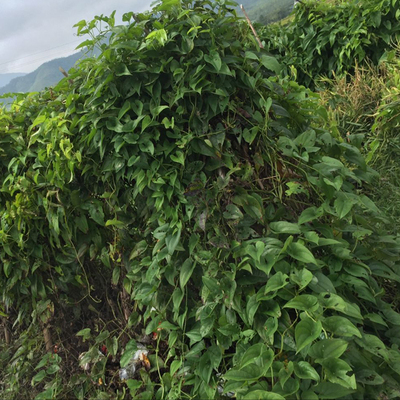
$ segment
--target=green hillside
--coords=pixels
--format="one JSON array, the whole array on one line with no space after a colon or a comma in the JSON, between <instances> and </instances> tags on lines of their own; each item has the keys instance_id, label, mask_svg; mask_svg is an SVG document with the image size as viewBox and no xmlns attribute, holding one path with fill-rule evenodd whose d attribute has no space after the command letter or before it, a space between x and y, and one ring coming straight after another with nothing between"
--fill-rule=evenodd
<instances>
[{"instance_id":1,"label":"green hillside","mask_svg":"<svg viewBox=\"0 0 400 400\"><path fill-rule=\"evenodd\" d=\"M12 79L26 75L25 73L7 73L3 74L0 74L0 88L1 88L9 83Z\"/></svg>"},{"instance_id":2,"label":"green hillside","mask_svg":"<svg viewBox=\"0 0 400 400\"><path fill-rule=\"evenodd\" d=\"M293 9L294 4L294 0L245 0L241 2L245 8L249 16L253 21L261 23L266 24L278 21L286 17L290 14Z\"/></svg>"},{"instance_id":3,"label":"green hillside","mask_svg":"<svg viewBox=\"0 0 400 400\"><path fill-rule=\"evenodd\" d=\"M38 91L55 84L63 77L59 70L60 67L67 71L75 64L77 60L84 55L81 51L70 56L52 60L43 64L34 71L26 75L12 79L8 84L0 88L0 95L16 92L29 92Z\"/></svg>"}]
</instances>

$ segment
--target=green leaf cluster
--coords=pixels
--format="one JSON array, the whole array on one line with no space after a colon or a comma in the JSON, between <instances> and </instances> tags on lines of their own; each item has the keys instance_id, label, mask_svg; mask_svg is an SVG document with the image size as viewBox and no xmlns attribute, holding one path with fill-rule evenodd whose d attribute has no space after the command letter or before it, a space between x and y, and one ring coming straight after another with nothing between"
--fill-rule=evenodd
<instances>
[{"instance_id":1,"label":"green leaf cluster","mask_svg":"<svg viewBox=\"0 0 400 400\"><path fill-rule=\"evenodd\" d=\"M1 293L18 311L20 324L48 323L56 312L77 313L81 302L97 330L105 313L96 309L99 300L114 313L113 335L107 328L94 340L88 325L76 330L79 338L94 342L84 361L96 360L95 380L105 379L106 361L99 361L97 346L105 342L124 367L144 335L152 337L151 369L115 389L120 399L128 388L134 398L148 399L201 398L212 399L234 393L237 399L270 398L373 398L397 395L400 369L400 315L385 294L384 281L399 281L400 242L375 228L385 221L379 210L362 190L376 175L355 146L330 133L326 110L319 105L319 96L290 79L277 76L280 65L268 52L258 48L245 22L238 20L230 2L160 1L150 14L124 14L125 25L116 25L113 16L78 23L80 33L93 33L92 45L101 45L100 57L85 60L54 89L15 100L10 110L1 110L0 119L0 193ZM130 312L122 328L108 294L110 286L121 293L116 299ZM101 392L87 380L80 398ZM109 43L102 43L93 32L106 23L108 27L98 38L109 36ZM114 386L109 385L100 398L110 398ZM130 340L122 345L116 338L128 333Z\"/></svg>"},{"instance_id":2,"label":"green leaf cluster","mask_svg":"<svg viewBox=\"0 0 400 400\"><path fill-rule=\"evenodd\" d=\"M286 72L290 74L290 67L295 66L298 81L311 88L316 86L318 76L332 76L354 71L355 65L360 65L368 61L376 65L383 59L387 58L387 52L392 50L392 43L399 39L400 32L399 23L400 19L399 4L398 0L345 0L331 1L324 0L320 1L303 1L296 4L293 14L294 18L284 25L269 25L265 27L261 35L265 40L266 49L277 55L286 68Z\"/></svg>"}]
</instances>

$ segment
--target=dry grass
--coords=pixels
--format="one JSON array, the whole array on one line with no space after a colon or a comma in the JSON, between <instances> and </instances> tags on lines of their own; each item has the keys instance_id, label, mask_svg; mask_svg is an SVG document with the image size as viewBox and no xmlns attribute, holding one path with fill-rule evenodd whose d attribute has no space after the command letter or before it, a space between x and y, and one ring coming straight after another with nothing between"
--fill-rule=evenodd
<instances>
[{"instance_id":1,"label":"dry grass","mask_svg":"<svg viewBox=\"0 0 400 400\"><path fill-rule=\"evenodd\" d=\"M343 139L359 146L366 158L369 165L378 171L381 177L374 187L369 188L370 195L377 204L387 215L392 223L386 228L393 232L400 232L400 92L398 88L400 83L400 58L395 58L387 63L383 63L378 67L367 64L361 67L356 65L354 74L330 79L321 79L321 85L326 89L320 92L322 103L327 107L332 127Z\"/></svg>"},{"instance_id":2,"label":"dry grass","mask_svg":"<svg viewBox=\"0 0 400 400\"><path fill-rule=\"evenodd\" d=\"M321 81L326 90L320 92L322 103L328 108L332 123L336 126L342 137L347 139L349 135L360 134L364 134L369 137L372 133L372 128L375 122L375 118L387 90L386 85L388 71L384 64L378 67L367 64L361 67L356 65L354 75L347 75L339 77L335 76L334 79L323 78Z\"/></svg>"}]
</instances>

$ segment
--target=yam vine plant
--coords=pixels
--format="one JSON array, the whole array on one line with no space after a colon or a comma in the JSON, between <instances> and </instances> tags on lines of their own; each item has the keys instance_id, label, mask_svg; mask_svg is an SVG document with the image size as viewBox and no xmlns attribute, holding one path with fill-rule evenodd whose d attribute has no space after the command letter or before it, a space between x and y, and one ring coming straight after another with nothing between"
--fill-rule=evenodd
<instances>
[{"instance_id":1,"label":"yam vine plant","mask_svg":"<svg viewBox=\"0 0 400 400\"><path fill-rule=\"evenodd\" d=\"M84 60L54 89L17 98L9 110L1 109L1 143L0 240L2 315L12 335L10 344L2 344L0 383L2 398L15 398L16 393L35 393L37 399L214 399L232 397L239 399L328 399L397 398L400 392L400 313L390 291L399 283L399 239L385 233L385 218L363 191L377 173L368 167L358 148L330 132L326 109L320 106L318 96L289 78L279 78L281 66L275 58L259 47L246 23L236 17L233 3L226 1L163 0L148 14L125 13L122 25L115 25L114 15L77 23L78 33L92 35L83 45L101 47L100 57ZM149 351L150 369L141 368L131 379L120 381L117 368L126 366L141 342ZM43 340L36 338L41 329L51 334L52 343L61 342L60 354L46 353ZM108 357L98 353L105 345ZM87 372L78 367L91 364Z\"/></svg>"},{"instance_id":2,"label":"yam vine plant","mask_svg":"<svg viewBox=\"0 0 400 400\"><path fill-rule=\"evenodd\" d=\"M353 73L356 63L361 66L366 60L376 65L382 60L386 58L387 51L392 49L393 42L399 39L400 31L400 4L398 0L338 0L333 2L310 0L306 0L296 5L293 19L284 25L278 24L265 26L262 33L266 47L272 53L277 55L288 73L291 65L297 69L297 81L310 88L315 88L320 75L333 78L333 74Z\"/></svg>"}]
</instances>

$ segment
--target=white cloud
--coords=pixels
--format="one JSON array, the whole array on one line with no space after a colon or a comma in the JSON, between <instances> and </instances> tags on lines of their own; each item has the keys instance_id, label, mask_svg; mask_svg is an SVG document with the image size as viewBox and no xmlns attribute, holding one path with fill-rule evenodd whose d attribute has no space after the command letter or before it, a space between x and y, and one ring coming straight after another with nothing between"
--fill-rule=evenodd
<instances>
[{"instance_id":1,"label":"white cloud","mask_svg":"<svg viewBox=\"0 0 400 400\"><path fill-rule=\"evenodd\" d=\"M76 36L76 29L72 26L83 19L90 20L96 15L110 15L113 10L117 10L116 17L117 21L121 22L122 14L129 11L140 12L150 9L151 0L21 0L2 0L0 8L0 73L13 72L31 72L43 63L52 59L69 55L73 53L75 48L84 38Z\"/></svg>"}]
</instances>

